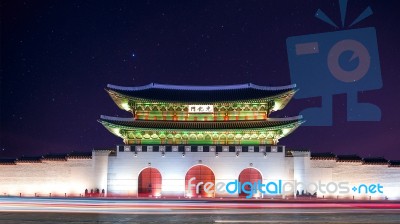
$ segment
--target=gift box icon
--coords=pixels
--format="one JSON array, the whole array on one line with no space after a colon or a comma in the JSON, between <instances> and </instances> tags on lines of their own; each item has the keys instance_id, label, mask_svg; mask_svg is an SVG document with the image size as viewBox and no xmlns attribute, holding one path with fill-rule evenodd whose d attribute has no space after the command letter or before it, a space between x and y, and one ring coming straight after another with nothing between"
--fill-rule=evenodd
<instances>
[{"instance_id":1,"label":"gift box icon","mask_svg":"<svg viewBox=\"0 0 400 224\"><path fill-rule=\"evenodd\" d=\"M332 98L334 94L347 94L347 121L379 121L381 118L381 111L376 105L369 103L362 103L358 102L358 92L379 89L382 87L382 81L376 33L375 27L367 27L369 28L352 29L323 33L289 37L286 42L291 79L292 83L296 83L300 91L294 96L299 99L314 97L321 97L321 107L311 108L304 109L301 113L307 122L304 124L310 126L327 126L332 125ZM329 24L336 26L321 10L318 10L316 16ZM371 14L373 14L369 6L350 26L361 20ZM340 0L342 15L342 25L344 26L343 6L348 2Z\"/></svg>"}]
</instances>

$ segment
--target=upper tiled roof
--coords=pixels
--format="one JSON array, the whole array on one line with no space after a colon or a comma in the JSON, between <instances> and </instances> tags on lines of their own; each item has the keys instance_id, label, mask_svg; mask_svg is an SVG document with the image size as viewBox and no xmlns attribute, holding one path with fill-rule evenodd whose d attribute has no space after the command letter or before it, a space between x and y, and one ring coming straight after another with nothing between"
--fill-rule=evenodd
<instances>
[{"instance_id":1,"label":"upper tiled roof","mask_svg":"<svg viewBox=\"0 0 400 224\"><path fill-rule=\"evenodd\" d=\"M199 122L191 121L154 121L136 120L128 118L119 118L115 117L101 116L100 122L104 124L109 124L122 126L136 128L170 129L229 129L242 129L259 128L274 127L291 124L302 123L302 117L298 116L289 118L271 118L267 120L261 120L229 121L203 121Z\"/></svg>"},{"instance_id":2,"label":"upper tiled roof","mask_svg":"<svg viewBox=\"0 0 400 224\"><path fill-rule=\"evenodd\" d=\"M107 84L107 89L123 95L137 98L155 100L170 102L171 101L175 102L179 101L184 102L219 102L236 101L258 99L275 96L292 90L297 86L293 85L278 87L272 87L260 86L249 83L247 84L231 85L209 86L196 86L174 85L169 85L153 83L148 84L148 85L136 87L125 87Z\"/></svg>"}]
</instances>

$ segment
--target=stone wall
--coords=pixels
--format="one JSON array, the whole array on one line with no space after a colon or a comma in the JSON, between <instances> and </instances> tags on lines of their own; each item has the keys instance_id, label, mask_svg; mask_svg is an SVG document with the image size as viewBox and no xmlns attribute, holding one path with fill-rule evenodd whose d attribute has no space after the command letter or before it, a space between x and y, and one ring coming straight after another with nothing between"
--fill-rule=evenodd
<instances>
[{"instance_id":1,"label":"stone wall","mask_svg":"<svg viewBox=\"0 0 400 224\"><path fill-rule=\"evenodd\" d=\"M94 169L93 171L92 159L69 159L66 161L43 161L39 163L23 163L17 162L17 165L0 165L0 194L14 196L34 196L45 197L52 196L56 197L73 196L77 196L84 195L85 189L89 190L96 187L93 183Z\"/></svg>"},{"instance_id":2,"label":"stone wall","mask_svg":"<svg viewBox=\"0 0 400 224\"><path fill-rule=\"evenodd\" d=\"M160 196L185 197L185 177L190 168L199 164L204 165L211 169L215 176L215 182L227 183L238 179L241 172L247 168L253 168L261 172L263 184L280 181L293 184L297 182L323 184L333 183L330 187L331 191L317 189L317 197L322 198L357 199L381 199L400 200L400 167L389 167L385 165L366 165L359 161L338 162L334 159L321 160L310 158L310 153L306 151L292 152L292 156L286 157L284 152L238 152L219 152L217 157L215 152L164 152L146 152L120 151L112 153L108 150L95 150L93 154L93 159L86 158L84 159L70 158L66 160L43 160L38 163L25 163L19 162L15 165L0 165L0 195L22 196L55 197L77 197L85 195L85 188L89 191L99 189L100 193L104 189L106 196L138 197L138 178L141 171L148 167L156 168L162 175L162 191ZM285 193L285 197L295 195L296 191L314 194L315 186L308 187L299 185L297 189ZM345 194L332 190L341 182L345 182L348 190ZM215 197L238 197L237 193L233 195L226 193L216 193ZM264 198L276 196L280 197L283 195L272 195L264 194ZM378 183L382 188L383 193L377 192ZM354 186L357 190L351 190ZM371 184L376 186L370 188Z\"/></svg>"},{"instance_id":3,"label":"stone wall","mask_svg":"<svg viewBox=\"0 0 400 224\"><path fill-rule=\"evenodd\" d=\"M349 193L327 192L317 191L319 197L354 199L367 199L381 199L400 200L400 167L388 167L388 165L366 165L361 162L336 162L336 160L309 160L310 164L308 172L309 173L308 182L318 182L320 179L324 184L331 182L338 184L342 182L348 183L346 185L349 189ZM383 194L377 191L378 184L380 184ZM334 189L333 183L330 190ZM372 186L370 192L370 186L375 184L375 187Z\"/></svg>"}]
</instances>

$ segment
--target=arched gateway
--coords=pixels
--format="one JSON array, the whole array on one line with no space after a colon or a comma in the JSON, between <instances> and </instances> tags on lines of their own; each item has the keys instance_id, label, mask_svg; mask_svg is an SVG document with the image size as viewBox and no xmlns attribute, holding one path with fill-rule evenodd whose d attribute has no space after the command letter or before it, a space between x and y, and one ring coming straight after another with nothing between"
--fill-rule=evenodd
<instances>
[{"instance_id":1,"label":"arched gateway","mask_svg":"<svg viewBox=\"0 0 400 224\"><path fill-rule=\"evenodd\" d=\"M212 170L208 167L204 165L198 165L191 167L186 174L185 179L185 195L188 197L214 197L215 185L215 176ZM207 191L208 188L208 193Z\"/></svg>"},{"instance_id":2,"label":"arched gateway","mask_svg":"<svg viewBox=\"0 0 400 224\"><path fill-rule=\"evenodd\" d=\"M260 172L257 169L253 168L247 168L243 170L242 171L239 176L239 182L243 184L243 183L248 182L252 183L252 184L259 181L262 181L262 176ZM242 191L239 195L239 197L244 197L248 196L248 194ZM254 194L254 196L258 197L260 196L260 192L258 190L257 194ZM250 189L251 191L250 186L245 186L245 188L248 192Z\"/></svg>"},{"instance_id":3,"label":"arched gateway","mask_svg":"<svg viewBox=\"0 0 400 224\"><path fill-rule=\"evenodd\" d=\"M138 180L138 196L141 197L152 197L150 196L156 197L161 195L161 191L162 179L161 174L157 169L153 168L145 168L140 172Z\"/></svg>"}]
</instances>

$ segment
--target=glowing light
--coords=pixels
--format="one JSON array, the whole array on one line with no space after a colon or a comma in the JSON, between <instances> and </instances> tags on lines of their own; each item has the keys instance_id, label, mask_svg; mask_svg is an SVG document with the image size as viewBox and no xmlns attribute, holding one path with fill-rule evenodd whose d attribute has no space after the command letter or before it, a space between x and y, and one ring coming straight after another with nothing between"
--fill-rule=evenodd
<instances>
[{"instance_id":1,"label":"glowing light","mask_svg":"<svg viewBox=\"0 0 400 224\"><path fill-rule=\"evenodd\" d=\"M290 129L282 129L282 136L285 136L289 133Z\"/></svg>"},{"instance_id":2,"label":"glowing light","mask_svg":"<svg viewBox=\"0 0 400 224\"><path fill-rule=\"evenodd\" d=\"M277 111L281 109L282 103L278 101L276 101L274 106L273 109L275 111Z\"/></svg>"},{"instance_id":3,"label":"glowing light","mask_svg":"<svg viewBox=\"0 0 400 224\"><path fill-rule=\"evenodd\" d=\"M130 111L130 107L127 102L125 102L121 104L121 106L124 110L129 111Z\"/></svg>"},{"instance_id":4,"label":"glowing light","mask_svg":"<svg viewBox=\"0 0 400 224\"><path fill-rule=\"evenodd\" d=\"M115 135L120 136L121 136L120 131L120 129L118 128L114 128L113 131Z\"/></svg>"}]
</instances>

